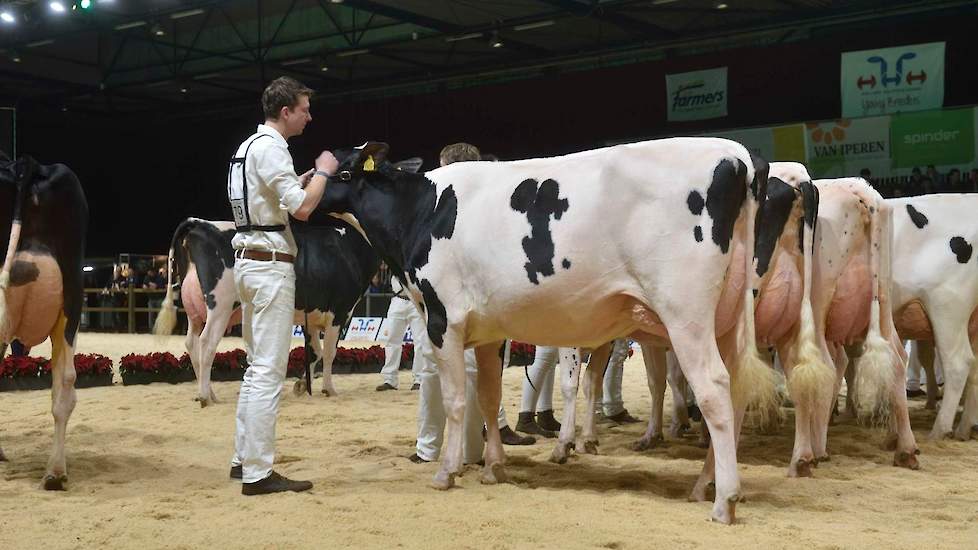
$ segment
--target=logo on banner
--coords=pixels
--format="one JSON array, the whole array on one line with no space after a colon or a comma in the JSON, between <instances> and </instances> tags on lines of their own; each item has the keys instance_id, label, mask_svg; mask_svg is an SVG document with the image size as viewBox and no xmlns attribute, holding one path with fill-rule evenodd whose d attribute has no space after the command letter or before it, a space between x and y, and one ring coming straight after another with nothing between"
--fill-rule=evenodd
<instances>
[{"instance_id":1,"label":"logo on banner","mask_svg":"<svg viewBox=\"0 0 978 550\"><path fill-rule=\"evenodd\" d=\"M353 317L350 322L345 338L346 340L363 341L375 341L383 318L375 317Z\"/></svg>"},{"instance_id":2,"label":"logo on banner","mask_svg":"<svg viewBox=\"0 0 978 550\"><path fill-rule=\"evenodd\" d=\"M945 43L932 43L873 50L842 53L842 96L843 116L854 117L940 108L943 104Z\"/></svg>"},{"instance_id":3,"label":"logo on banner","mask_svg":"<svg viewBox=\"0 0 978 550\"><path fill-rule=\"evenodd\" d=\"M877 139L870 138L866 139L847 135L847 130L853 122L844 118L827 123L806 123L811 143L811 149L815 155L815 159L878 156L887 154L887 141L881 137Z\"/></svg>"},{"instance_id":4,"label":"logo on banner","mask_svg":"<svg viewBox=\"0 0 978 550\"><path fill-rule=\"evenodd\" d=\"M714 118L726 116L727 112L727 67L666 75L667 99L667 115L669 120L694 120Z\"/></svg>"},{"instance_id":5,"label":"logo on banner","mask_svg":"<svg viewBox=\"0 0 978 550\"><path fill-rule=\"evenodd\" d=\"M971 164L975 157L975 125L973 109L944 110L896 115L892 118L893 163L896 168L907 168L929 164L944 165Z\"/></svg>"}]
</instances>

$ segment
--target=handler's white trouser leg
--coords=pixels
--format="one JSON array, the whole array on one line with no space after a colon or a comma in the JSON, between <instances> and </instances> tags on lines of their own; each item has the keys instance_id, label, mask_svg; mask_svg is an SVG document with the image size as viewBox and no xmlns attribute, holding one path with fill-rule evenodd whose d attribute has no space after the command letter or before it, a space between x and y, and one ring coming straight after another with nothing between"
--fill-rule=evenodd
<instances>
[{"instance_id":1,"label":"handler's white trouser leg","mask_svg":"<svg viewBox=\"0 0 978 550\"><path fill-rule=\"evenodd\" d=\"M613 416L625 411L622 395L623 365L628 356L629 344L627 339L622 338L615 340L603 381L603 411L606 416Z\"/></svg>"},{"instance_id":2,"label":"handler's white trouser leg","mask_svg":"<svg viewBox=\"0 0 978 550\"><path fill-rule=\"evenodd\" d=\"M295 303L295 274L291 263L237 259L234 269L235 282L241 302L243 335L249 364L241 385L236 418L235 453L231 466L243 465L243 482L252 483L264 479L271 473L275 455L275 428L281 393L286 373Z\"/></svg>"},{"instance_id":3,"label":"handler's white trouser leg","mask_svg":"<svg viewBox=\"0 0 978 550\"><path fill-rule=\"evenodd\" d=\"M434 361L426 361L421 375L418 416L418 433L416 452L421 459L432 461L439 459L446 420L438 371ZM477 398L477 367L474 349L466 349L465 353L466 389L466 404L463 421L463 459L465 463L474 463L482 460L484 444L482 437L483 420ZM501 408L499 414L501 428L504 424L505 416Z\"/></svg>"},{"instance_id":4,"label":"handler's white trouser leg","mask_svg":"<svg viewBox=\"0 0 978 550\"><path fill-rule=\"evenodd\" d=\"M532 412L552 410L552 399L554 375L558 356L558 347L537 346L533 363L528 369L524 378L523 383L520 412Z\"/></svg>"},{"instance_id":5,"label":"handler's white trouser leg","mask_svg":"<svg viewBox=\"0 0 978 550\"><path fill-rule=\"evenodd\" d=\"M398 389L399 383L398 370L400 366L403 341L406 328L410 322L414 333L415 328L410 314L414 313L414 318L418 318L416 307L408 300L395 297L391 299L387 315L387 323L388 335L387 340L384 344L385 352L385 364L381 371L384 382ZM419 361L416 348L415 365Z\"/></svg>"}]
</instances>

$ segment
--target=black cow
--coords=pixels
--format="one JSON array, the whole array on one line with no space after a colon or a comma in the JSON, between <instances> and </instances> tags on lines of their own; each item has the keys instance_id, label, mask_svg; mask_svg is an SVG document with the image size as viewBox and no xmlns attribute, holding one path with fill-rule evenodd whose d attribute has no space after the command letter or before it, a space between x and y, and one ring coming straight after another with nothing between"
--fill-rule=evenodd
<instances>
[{"instance_id":1,"label":"black cow","mask_svg":"<svg viewBox=\"0 0 978 550\"><path fill-rule=\"evenodd\" d=\"M74 350L83 301L82 264L88 220L88 205L78 178L69 168L61 164L45 166L26 156L12 163L4 155L0 160L0 216L0 227L10 228L9 236L3 231L0 243L5 254L0 283L0 359L11 341L16 338L26 346L35 346L50 337L52 342L52 411L55 421L55 442L43 480L43 487L48 490L64 490L66 481L65 442L67 424L76 402L75 388ZM0 460L6 459L0 449Z\"/></svg>"},{"instance_id":2,"label":"black cow","mask_svg":"<svg viewBox=\"0 0 978 550\"><path fill-rule=\"evenodd\" d=\"M311 362L324 365L322 394L335 395L331 374L340 328L345 325L353 308L365 291L378 268L379 260L362 234L347 221L323 213L312 216L308 223L292 219L290 223L298 248L295 264L296 280L296 323L304 326L307 353L313 358ZM231 241L235 231L233 222L187 218L174 232L169 255L168 290L153 331L159 335L171 333L176 321L175 290L179 289L189 322L186 344L199 384L198 399L202 407L218 401L210 385L210 370L218 343L228 327L240 321L240 314L236 309L237 294L233 278L234 259ZM324 343L309 335L325 331Z\"/></svg>"}]
</instances>

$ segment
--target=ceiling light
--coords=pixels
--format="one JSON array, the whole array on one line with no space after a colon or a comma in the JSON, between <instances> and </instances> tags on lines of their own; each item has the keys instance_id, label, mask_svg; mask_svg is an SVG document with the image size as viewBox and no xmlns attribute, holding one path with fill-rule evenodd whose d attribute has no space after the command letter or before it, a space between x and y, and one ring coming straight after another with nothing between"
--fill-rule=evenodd
<instances>
[{"instance_id":1,"label":"ceiling light","mask_svg":"<svg viewBox=\"0 0 978 550\"><path fill-rule=\"evenodd\" d=\"M653 0L652 3L654 5L660 5L672 3L673 3L679 0Z\"/></svg>"},{"instance_id":2,"label":"ceiling light","mask_svg":"<svg viewBox=\"0 0 978 550\"><path fill-rule=\"evenodd\" d=\"M0 18L4 23L11 24L15 22L15 18L10 12L5 10L6 11L0 12Z\"/></svg>"},{"instance_id":3,"label":"ceiling light","mask_svg":"<svg viewBox=\"0 0 978 550\"><path fill-rule=\"evenodd\" d=\"M183 11L174 13L170 15L170 19L179 19L199 15L206 12L202 9L193 9L191 10Z\"/></svg>"},{"instance_id":4,"label":"ceiling light","mask_svg":"<svg viewBox=\"0 0 978 550\"><path fill-rule=\"evenodd\" d=\"M21 62L21 58L19 54L15 52L11 54L11 61L15 63L19 63Z\"/></svg>"},{"instance_id":5,"label":"ceiling light","mask_svg":"<svg viewBox=\"0 0 978 550\"><path fill-rule=\"evenodd\" d=\"M151 29L151 33L156 36L160 37L165 35L166 33L164 29L158 24L154 24Z\"/></svg>"},{"instance_id":6,"label":"ceiling light","mask_svg":"<svg viewBox=\"0 0 978 550\"><path fill-rule=\"evenodd\" d=\"M187 93L189 89L186 87L181 87L180 89L181 93L187 94L185 93Z\"/></svg>"},{"instance_id":7,"label":"ceiling light","mask_svg":"<svg viewBox=\"0 0 978 550\"><path fill-rule=\"evenodd\" d=\"M445 42L453 42L466 40L479 38L483 37L483 33L469 33L467 34L445 38Z\"/></svg>"},{"instance_id":8,"label":"ceiling light","mask_svg":"<svg viewBox=\"0 0 978 550\"><path fill-rule=\"evenodd\" d=\"M492 48L502 48L504 45L503 41L499 37L497 31L494 31L490 40L490 44Z\"/></svg>"},{"instance_id":9,"label":"ceiling light","mask_svg":"<svg viewBox=\"0 0 978 550\"><path fill-rule=\"evenodd\" d=\"M534 29L546 27L554 25L556 21L550 20L545 20L547 21L542 21L513 26L513 30L517 31L521 31Z\"/></svg>"},{"instance_id":10,"label":"ceiling light","mask_svg":"<svg viewBox=\"0 0 978 550\"><path fill-rule=\"evenodd\" d=\"M122 30L144 26L147 24L145 21L136 21L117 25L113 28L116 30Z\"/></svg>"},{"instance_id":11,"label":"ceiling light","mask_svg":"<svg viewBox=\"0 0 978 550\"><path fill-rule=\"evenodd\" d=\"M717 2L719 3L715 4L715 8L718 10L722 10L727 8L728 6L728 4L721 2Z\"/></svg>"},{"instance_id":12,"label":"ceiling light","mask_svg":"<svg viewBox=\"0 0 978 550\"><path fill-rule=\"evenodd\" d=\"M94 271L94 267L90 265L87 265L83 267L83 272L92 272Z\"/></svg>"},{"instance_id":13,"label":"ceiling light","mask_svg":"<svg viewBox=\"0 0 978 550\"><path fill-rule=\"evenodd\" d=\"M329 66L325 63L321 63L323 64L320 64L320 71L322 72L326 72L329 70Z\"/></svg>"},{"instance_id":14,"label":"ceiling light","mask_svg":"<svg viewBox=\"0 0 978 550\"><path fill-rule=\"evenodd\" d=\"M86 10L92 7L92 0L79 0L78 5L81 9Z\"/></svg>"},{"instance_id":15,"label":"ceiling light","mask_svg":"<svg viewBox=\"0 0 978 550\"><path fill-rule=\"evenodd\" d=\"M33 48L53 44L55 40L51 39L37 41L26 44L26 47Z\"/></svg>"},{"instance_id":16,"label":"ceiling light","mask_svg":"<svg viewBox=\"0 0 978 550\"><path fill-rule=\"evenodd\" d=\"M359 55L369 53L369 49L356 49L358 50L353 50L336 53L336 57L347 57Z\"/></svg>"},{"instance_id":17,"label":"ceiling light","mask_svg":"<svg viewBox=\"0 0 978 550\"><path fill-rule=\"evenodd\" d=\"M59 0L54 0L49 3L49 7L53 12L58 13L64 13L66 10L64 4Z\"/></svg>"}]
</instances>

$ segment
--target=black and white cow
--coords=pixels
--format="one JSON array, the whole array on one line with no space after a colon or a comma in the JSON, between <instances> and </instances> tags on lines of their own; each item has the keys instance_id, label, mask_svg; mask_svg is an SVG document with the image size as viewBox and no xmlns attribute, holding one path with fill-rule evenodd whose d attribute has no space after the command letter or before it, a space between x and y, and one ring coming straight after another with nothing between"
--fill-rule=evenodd
<instances>
[{"instance_id":1,"label":"black and white cow","mask_svg":"<svg viewBox=\"0 0 978 550\"><path fill-rule=\"evenodd\" d=\"M68 421L76 402L75 388L74 351L83 302L82 264L88 221L88 205L78 178L68 167L60 164L44 166L29 158L23 157L17 161L0 160L0 228L10 227L9 234L0 232L0 249L5 251L0 285L0 360L7 345L15 338L27 346L36 346L48 338L52 340L52 411L55 422L54 448L43 479L43 488L49 490L64 490L66 481L65 440ZM6 460L1 449L0 460Z\"/></svg>"},{"instance_id":2,"label":"black and white cow","mask_svg":"<svg viewBox=\"0 0 978 550\"><path fill-rule=\"evenodd\" d=\"M312 354L312 364L323 361L323 394L335 395L331 374L340 330L377 271L379 260L360 231L347 221L318 212L309 222L292 220L290 224L299 249L294 265L296 274L296 323L304 326L307 354ZM233 277L234 258L231 243L235 230L233 222L189 218L180 224L174 233L169 254L168 290L153 332L162 335L171 333L176 322L175 290L179 290L189 320L186 347L198 378L198 399L202 407L218 401L210 385L210 372L217 346L228 327L240 321L240 314L236 308L237 294ZM322 345L317 335L321 330L326 334Z\"/></svg>"},{"instance_id":3,"label":"black and white cow","mask_svg":"<svg viewBox=\"0 0 978 550\"><path fill-rule=\"evenodd\" d=\"M463 349L474 346L479 365L478 394L489 437L481 481L494 484L503 477L504 454L495 421L500 398L499 346L506 337L543 345L596 347L624 335L648 342L668 342L677 352L713 435L717 469L713 519L732 523L740 496L734 437L736 425L725 358L734 370L765 368L754 346L752 293L745 281L752 255L733 255L736 243L753 250L754 215L765 194L767 166L736 142L711 138L676 138L615 146L553 158L506 162L470 162L453 164L421 175L399 172L386 159L388 145L374 142L338 155L341 171L328 182L324 205L331 210L354 213L375 249L408 288L411 297L424 316L440 370L447 421L446 448L433 486L446 490L462 467L461 425L465 399ZM718 311L722 291L730 283L740 294ZM717 333L737 335L718 346Z\"/></svg>"},{"instance_id":4,"label":"black and white cow","mask_svg":"<svg viewBox=\"0 0 978 550\"><path fill-rule=\"evenodd\" d=\"M973 426L978 422L978 368L975 364L975 351L978 340L978 256L972 252L978 243L978 225L974 217L978 209L978 196L967 194L942 194L886 200L893 209L893 225L894 243L892 254L893 307L894 321L901 338L918 340L929 353L921 353L922 362L928 371L928 393L933 392L933 348L938 352L944 372L944 398L930 435L934 438L941 438L951 433L959 402L965 394L964 412L953 435L962 440L970 438Z\"/></svg>"}]
</instances>

